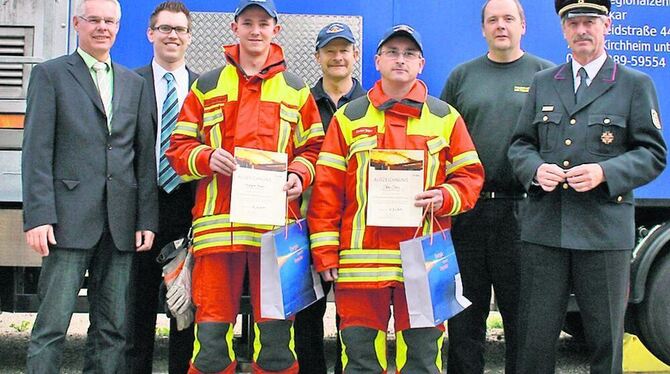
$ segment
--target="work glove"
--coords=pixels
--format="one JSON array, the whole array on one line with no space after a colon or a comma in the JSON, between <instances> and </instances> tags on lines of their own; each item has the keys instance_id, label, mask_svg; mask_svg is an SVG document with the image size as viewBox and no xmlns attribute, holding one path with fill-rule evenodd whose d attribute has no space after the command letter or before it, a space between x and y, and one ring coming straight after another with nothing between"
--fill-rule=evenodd
<instances>
[{"instance_id":1,"label":"work glove","mask_svg":"<svg viewBox=\"0 0 670 374\"><path fill-rule=\"evenodd\" d=\"M166 304L168 311L176 321L178 330L182 330L191 325L194 319L194 308L191 297L191 274L194 260L192 253L189 249L190 240L186 239L182 239L169 244L161 252L158 261L163 263L163 270L162 272L167 291L166 294Z\"/></svg>"}]
</instances>

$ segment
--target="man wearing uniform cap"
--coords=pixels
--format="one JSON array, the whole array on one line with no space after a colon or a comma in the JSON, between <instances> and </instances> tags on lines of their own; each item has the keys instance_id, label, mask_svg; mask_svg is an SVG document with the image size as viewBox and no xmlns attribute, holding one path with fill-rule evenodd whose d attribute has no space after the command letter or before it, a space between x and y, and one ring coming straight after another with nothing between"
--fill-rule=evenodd
<instances>
[{"instance_id":1,"label":"man wearing uniform cap","mask_svg":"<svg viewBox=\"0 0 670 374\"><path fill-rule=\"evenodd\" d=\"M392 303L395 324L396 344L396 372L401 373L437 373L442 371L441 351L444 326L411 329L405 293L399 243L413 238L418 227L387 227L370 225L365 214L367 208L369 155L373 149L421 150L431 171L424 174L425 191L414 196L415 206L430 210L443 228L450 227L450 217L472 208L479 194L483 180L483 169L459 112L440 100L428 95L426 85L416 78L425 65L421 40L417 31L407 25L397 25L387 31L379 43L374 63L382 77L367 94L341 107L333 117L317 162L316 179L308 213L308 221L314 265L325 281L334 281L336 306L341 319L342 358L344 373L383 373L387 372L386 333ZM424 233L440 229L427 223L423 227Z\"/></svg>"},{"instance_id":2,"label":"man wearing uniform cap","mask_svg":"<svg viewBox=\"0 0 670 374\"><path fill-rule=\"evenodd\" d=\"M235 373L236 360L233 348L233 326L237 317L244 279L248 276L255 331L252 371L256 373L272 373L295 374L299 369L294 348L292 319L280 320L261 318L260 303L260 238L272 226L230 222L231 176L237 166L233 155L235 146L288 153L288 179L284 187L291 213L287 219L299 219L299 197L314 179L314 168L324 133L315 102L304 80L286 70L283 49L272 41L281 28L277 21L277 12L272 0L241 0L235 12L231 27L239 42L224 47L227 65L201 75L193 85L185 100L167 152L171 164L184 180L198 180L193 217L193 252L195 261L192 274L192 294L195 307L195 344L189 373Z\"/></svg>"},{"instance_id":3,"label":"man wearing uniform cap","mask_svg":"<svg viewBox=\"0 0 670 374\"><path fill-rule=\"evenodd\" d=\"M574 292L579 306L590 351L591 373L620 373L622 369L622 344L630 267L631 251L635 243L633 190L659 176L666 164L666 146L662 137L656 92L651 79L646 75L615 63L605 50L605 38L611 25L609 0L557 0L554 7L561 18L563 34L572 51L573 61L536 74L519 119L508 154L517 176L529 193L528 205L522 217L521 281L519 314L520 340L518 373L553 373L555 369L556 344L564 318L570 292Z\"/></svg>"},{"instance_id":4,"label":"man wearing uniform cap","mask_svg":"<svg viewBox=\"0 0 670 374\"><path fill-rule=\"evenodd\" d=\"M475 144L485 169L485 180L483 190L474 209L454 218L451 235L453 239L463 285L463 295L473 303L470 307L450 319L447 325L449 340L447 370L448 374L467 373L483 373L485 365L486 318L488 318L493 287L498 308L502 317L505 335L505 372L515 373L516 321L519 298L518 291L519 272L518 267L520 241L519 212L525 201L526 194L522 186L513 175L507 153L509 142L535 73L555 65L521 49L521 40L526 30L526 20L519 0L486 0L482 8L481 17L482 32L488 45L487 53L456 67L451 73L444 88L441 98L457 108L462 115Z\"/></svg>"},{"instance_id":5,"label":"man wearing uniform cap","mask_svg":"<svg viewBox=\"0 0 670 374\"><path fill-rule=\"evenodd\" d=\"M323 27L317 36L315 58L319 64L323 75L310 90L316 101L325 131L334 113L338 108L356 98L366 94L357 79L352 76L355 65L359 58L359 50L352 32L348 25L340 22L334 22ZM324 328L323 319L326 309L327 298L322 298L296 315L294 324L295 334L295 348L302 373L313 374L327 373L326 360L324 354ZM342 372L340 360L336 360L334 373L338 374ZM328 293L331 287L331 282L322 282L324 293ZM310 189L306 191L303 206L307 207L308 197L311 193ZM338 339L336 346L336 353L338 357L341 352L341 345ZM336 322L339 326L339 316Z\"/></svg>"}]
</instances>

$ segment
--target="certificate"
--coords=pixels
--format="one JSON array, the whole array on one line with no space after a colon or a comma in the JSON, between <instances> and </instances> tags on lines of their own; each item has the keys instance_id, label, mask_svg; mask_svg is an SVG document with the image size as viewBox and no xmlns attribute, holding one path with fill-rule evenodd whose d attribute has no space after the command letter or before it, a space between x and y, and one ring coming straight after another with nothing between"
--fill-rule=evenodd
<instances>
[{"instance_id":1,"label":"certificate","mask_svg":"<svg viewBox=\"0 0 670 374\"><path fill-rule=\"evenodd\" d=\"M370 163L368 177L367 225L372 226L401 227L419 227L422 219L422 208L414 206L416 195L423 191L423 170L424 154L422 150L397 150L375 149L370 152Z\"/></svg>"},{"instance_id":2,"label":"certificate","mask_svg":"<svg viewBox=\"0 0 670 374\"><path fill-rule=\"evenodd\" d=\"M282 226L286 224L286 193L283 188L287 180L287 154L240 147L236 147L234 151L237 167L232 176L230 215L231 222L250 224L262 224Z\"/></svg>"}]
</instances>

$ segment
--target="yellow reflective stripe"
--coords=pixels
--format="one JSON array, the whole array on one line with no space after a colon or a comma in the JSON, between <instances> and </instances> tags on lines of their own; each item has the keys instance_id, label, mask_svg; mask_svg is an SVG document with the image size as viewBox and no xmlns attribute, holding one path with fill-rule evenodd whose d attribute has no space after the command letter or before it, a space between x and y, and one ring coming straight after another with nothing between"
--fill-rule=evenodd
<instances>
[{"instance_id":1,"label":"yellow reflective stripe","mask_svg":"<svg viewBox=\"0 0 670 374\"><path fill-rule=\"evenodd\" d=\"M465 166L480 163L480 160L476 151L468 151L454 157L453 162L447 166L446 174L450 174L459 169Z\"/></svg>"},{"instance_id":2,"label":"yellow reflective stripe","mask_svg":"<svg viewBox=\"0 0 670 374\"><path fill-rule=\"evenodd\" d=\"M289 122L297 123L300 117L299 112L297 109L291 108L287 106L282 103L280 103L280 118L281 118Z\"/></svg>"},{"instance_id":3,"label":"yellow reflective stripe","mask_svg":"<svg viewBox=\"0 0 670 374\"><path fill-rule=\"evenodd\" d=\"M329 167L346 172L347 163L344 157L336 154L322 151L319 154L317 162L317 165L321 165Z\"/></svg>"},{"instance_id":4,"label":"yellow reflective stripe","mask_svg":"<svg viewBox=\"0 0 670 374\"><path fill-rule=\"evenodd\" d=\"M427 190L434 186L436 182L439 169L439 153L429 153L427 157L427 162L426 169L427 171L425 183L425 189Z\"/></svg>"},{"instance_id":5,"label":"yellow reflective stripe","mask_svg":"<svg viewBox=\"0 0 670 374\"><path fill-rule=\"evenodd\" d=\"M377 137L375 136L361 139L356 141L350 145L349 152L349 156L348 154L347 160L351 158L353 155L358 153L358 152L370 150L377 146Z\"/></svg>"},{"instance_id":6,"label":"yellow reflective stripe","mask_svg":"<svg viewBox=\"0 0 670 374\"><path fill-rule=\"evenodd\" d=\"M195 362L196 358L200 352L201 346L200 342L198 338L198 324L194 322L194 345L193 352L191 360L191 362Z\"/></svg>"},{"instance_id":7,"label":"yellow reflective stripe","mask_svg":"<svg viewBox=\"0 0 670 374\"><path fill-rule=\"evenodd\" d=\"M461 210L461 204L462 206L460 195L459 195L457 190L452 185L448 184L443 184L442 187L443 187L448 191L451 196L453 201L452 208L448 215L454 215L460 212Z\"/></svg>"},{"instance_id":8,"label":"yellow reflective stripe","mask_svg":"<svg viewBox=\"0 0 670 374\"><path fill-rule=\"evenodd\" d=\"M314 248L331 245L339 245L339 232L323 232L310 235L310 244L312 249Z\"/></svg>"},{"instance_id":9,"label":"yellow reflective stripe","mask_svg":"<svg viewBox=\"0 0 670 374\"><path fill-rule=\"evenodd\" d=\"M289 349L292 353L295 361L296 359L297 361L297 354L295 351L295 335L294 326L292 323L290 329L290 334Z\"/></svg>"},{"instance_id":10,"label":"yellow reflective stripe","mask_svg":"<svg viewBox=\"0 0 670 374\"><path fill-rule=\"evenodd\" d=\"M208 185L206 189L205 204L203 211L203 215L213 215L215 211L215 208L218 196L218 186L217 179L216 175L214 175Z\"/></svg>"},{"instance_id":11,"label":"yellow reflective stripe","mask_svg":"<svg viewBox=\"0 0 670 374\"><path fill-rule=\"evenodd\" d=\"M348 362L348 357L346 353L347 351L347 347L345 343L342 339L341 333L341 329L339 332L338 330L338 339L340 340L342 347L341 353L342 369L346 369Z\"/></svg>"},{"instance_id":12,"label":"yellow reflective stripe","mask_svg":"<svg viewBox=\"0 0 670 374\"><path fill-rule=\"evenodd\" d=\"M355 249L353 250L344 250L340 252L340 264L376 264L399 265L401 264L401 256L399 250L390 250L374 249L370 250L362 249Z\"/></svg>"},{"instance_id":13,"label":"yellow reflective stripe","mask_svg":"<svg viewBox=\"0 0 670 374\"><path fill-rule=\"evenodd\" d=\"M254 323L254 345L253 362L257 362L261 349L262 349L260 329L257 323Z\"/></svg>"},{"instance_id":14,"label":"yellow reflective stripe","mask_svg":"<svg viewBox=\"0 0 670 374\"><path fill-rule=\"evenodd\" d=\"M303 130L303 123L299 122L294 135L294 143L296 147L300 147L304 145L309 139L320 136L325 136L325 132L321 123L316 123L312 124L307 130Z\"/></svg>"},{"instance_id":15,"label":"yellow reflective stripe","mask_svg":"<svg viewBox=\"0 0 670 374\"><path fill-rule=\"evenodd\" d=\"M205 112L203 115L203 127L207 127L218 123L223 121L224 118L223 113L220 107L217 108L217 109L211 112Z\"/></svg>"},{"instance_id":16,"label":"yellow reflective stripe","mask_svg":"<svg viewBox=\"0 0 670 374\"><path fill-rule=\"evenodd\" d=\"M277 147L277 152L283 153L286 152L290 138L291 128L290 124L284 120L280 120L279 133Z\"/></svg>"},{"instance_id":17,"label":"yellow reflective stripe","mask_svg":"<svg viewBox=\"0 0 670 374\"><path fill-rule=\"evenodd\" d=\"M197 138L198 134L198 128L197 124L189 122L183 121L179 121L176 125L172 135L178 134L190 137Z\"/></svg>"},{"instance_id":18,"label":"yellow reflective stripe","mask_svg":"<svg viewBox=\"0 0 670 374\"><path fill-rule=\"evenodd\" d=\"M196 236L193 241L194 251L214 247L236 245L246 245L256 247L260 247L262 233L246 231L229 231L227 232L216 232L208 234Z\"/></svg>"},{"instance_id":19,"label":"yellow reflective stripe","mask_svg":"<svg viewBox=\"0 0 670 374\"><path fill-rule=\"evenodd\" d=\"M313 164L305 158L301 156L296 156L293 161L297 162L302 164L307 168L310 175L310 178L313 182L315 175L315 170Z\"/></svg>"},{"instance_id":20,"label":"yellow reflective stripe","mask_svg":"<svg viewBox=\"0 0 670 374\"><path fill-rule=\"evenodd\" d=\"M436 365L439 370L439 372L442 372L443 367L442 354L441 354L444 341L444 334L442 334L438 337L437 342L437 350L438 354L436 356Z\"/></svg>"},{"instance_id":21,"label":"yellow reflective stripe","mask_svg":"<svg viewBox=\"0 0 670 374\"><path fill-rule=\"evenodd\" d=\"M404 339L403 331L397 331L396 334L396 367L398 372L402 372L402 370L407 362L407 353L408 349L407 344Z\"/></svg>"},{"instance_id":22,"label":"yellow reflective stripe","mask_svg":"<svg viewBox=\"0 0 670 374\"><path fill-rule=\"evenodd\" d=\"M381 267L379 268L339 268L337 282L349 283L356 282L371 282L394 281L403 282L403 275L401 267Z\"/></svg>"},{"instance_id":23,"label":"yellow reflective stripe","mask_svg":"<svg viewBox=\"0 0 670 374\"><path fill-rule=\"evenodd\" d=\"M449 145L447 141L444 137L440 136L437 137L432 139L428 141L427 142L426 144L428 148L429 153L434 154L438 152Z\"/></svg>"},{"instance_id":24,"label":"yellow reflective stripe","mask_svg":"<svg viewBox=\"0 0 670 374\"><path fill-rule=\"evenodd\" d=\"M356 192L357 208L352 221L351 247L355 248L359 248L363 247L363 242L365 227L365 209L367 202L367 182L369 158L369 152L357 152L356 155L357 159L356 182ZM374 138L375 143L376 145L376 138Z\"/></svg>"},{"instance_id":25,"label":"yellow reflective stripe","mask_svg":"<svg viewBox=\"0 0 670 374\"><path fill-rule=\"evenodd\" d=\"M209 149L209 147L204 145L200 145L191 150L191 151L188 158L188 165L190 174L197 177L201 177L205 176L201 174L198 170L196 164L197 158L200 152L204 150Z\"/></svg>"},{"instance_id":26,"label":"yellow reflective stripe","mask_svg":"<svg viewBox=\"0 0 670 374\"><path fill-rule=\"evenodd\" d=\"M377 359L384 372L386 372L388 363L387 364L386 349L386 332L377 330L378 332L374 342L375 351L376 353Z\"/></svg>"}]
</instances>

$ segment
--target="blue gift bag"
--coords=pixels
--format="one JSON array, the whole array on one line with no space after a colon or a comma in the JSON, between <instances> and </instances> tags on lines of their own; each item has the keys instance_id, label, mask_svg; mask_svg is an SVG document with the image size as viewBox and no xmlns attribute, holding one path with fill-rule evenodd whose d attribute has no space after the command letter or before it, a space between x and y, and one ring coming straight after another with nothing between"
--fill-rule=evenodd
<instances>
[{"instance_id":1,"label":"blue gift bag","mask_svg":"<svg viewBox=\"0 0 670 374\"><path fill-rule=\"evenodd\" d=\"M261 238L261 272L260 276L261 288L261 318L285 319L294 315L324 296L319 276L313 267L311 261L308 230L305 220L301 220L290 225L263 234Z\"/></svg>"},{"instance_id":2,"label":"blue gift bag","mask_svg":"<svg viewBox=\"0 0 670 374\"><path fill-rule=\"evenodd\" d=\"M416 328L437 326L462 311L472 303L463 296L460 273L449 230L444 230L432 234L406 241L400 243L401 256L406 297L411 327Z\"/></svg>"}]
</instances>

